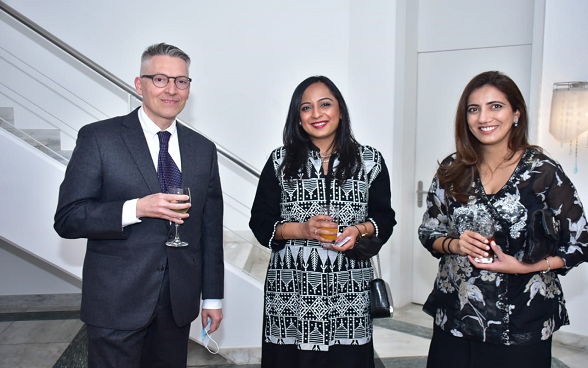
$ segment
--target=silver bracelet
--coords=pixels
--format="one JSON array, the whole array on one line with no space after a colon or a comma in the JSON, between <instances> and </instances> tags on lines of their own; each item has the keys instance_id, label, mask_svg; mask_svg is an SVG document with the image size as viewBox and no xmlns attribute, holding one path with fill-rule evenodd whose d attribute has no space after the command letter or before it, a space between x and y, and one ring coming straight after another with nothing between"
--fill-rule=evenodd
<instances>
[{"instance_id":1,"label":"silver bracelet","mask_svg":"<svg viewBox=\"0 0 588 368\"><path fill-rule=\"evenodd\" d=\"M547 262L547 269L543 271L540 272L543 274L545 274L551 271L551 266L549 261L548 258L543 259Z\"/></svg>"}]
</instances>

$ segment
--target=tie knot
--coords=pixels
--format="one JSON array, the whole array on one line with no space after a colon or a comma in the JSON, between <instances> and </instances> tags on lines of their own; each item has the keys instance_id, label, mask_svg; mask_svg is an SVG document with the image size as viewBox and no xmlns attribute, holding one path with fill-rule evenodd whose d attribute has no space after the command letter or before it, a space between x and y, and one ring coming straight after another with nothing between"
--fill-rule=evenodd
<instances>
[{"instance_id":1,"label":"tie knot","mask_svg":"<svg viewBox=\"0 0 588 368\"><path fill-rule=\"evenodd\" d=\"M159 131L157 134L159 138L160 145L167 145L172 134L167 131Z\"/></svg>"}]
</instances>

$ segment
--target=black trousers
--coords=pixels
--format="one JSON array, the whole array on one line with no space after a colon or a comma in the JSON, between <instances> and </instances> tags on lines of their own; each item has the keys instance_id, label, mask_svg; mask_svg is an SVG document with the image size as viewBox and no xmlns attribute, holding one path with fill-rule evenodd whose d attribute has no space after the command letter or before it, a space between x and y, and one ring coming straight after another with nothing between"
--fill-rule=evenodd
<instances>
[{"instance_id":1,"label":"black trousers","mask_svg":"<svg viewBox=\"0 0 588 368\"><path fill-rule=\"evenodd\" d=\"M429 351L427 362L427 368L497 368L551 368L551 348L552 342L551 338L536 344L528 345L513 345L509 346L482 342L454 336L435 325Z\"/></svg>"},{"instance_id":2,"label":"black trousers","mask_svg":"<svg viewBox=\"0 0 588 368\"><path fill-rule=\"evenodd\" d=\"M89 341L88 368L185 368L187 364L187 353L190 325L180 327L176 325L172 314L168 271L166 268L157 305L152 316L147 325L137 330L128 331L107 329L88 325L87 330Z\"/></svg>"}]
</instances>

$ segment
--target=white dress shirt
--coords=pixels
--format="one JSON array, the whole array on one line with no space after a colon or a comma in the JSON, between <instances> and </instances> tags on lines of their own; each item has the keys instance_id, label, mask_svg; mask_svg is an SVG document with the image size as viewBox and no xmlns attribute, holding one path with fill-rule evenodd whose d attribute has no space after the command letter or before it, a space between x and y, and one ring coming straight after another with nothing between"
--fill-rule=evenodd
<instances>
[{"instance_id":1,"label":"white dress shirt","mask_svg":"<svg viewBox=\"0 0 588 368\"><path fill-rule=\"evenodd\" d=\"M138 111L139 120L156 170L158 166L158 159L160 147L158 133L161 129L149 118L142 107ZM166 130L171 134L168 145L168 151L180 171L182 171L180 150L176 126L176 120ZM142 222L136 215L136 209L138 198L124 202L122 213L122 227L124 227ZM207 299L203 300L202 309L222 309L222 299Z\"/></svg>"}]
</instances>

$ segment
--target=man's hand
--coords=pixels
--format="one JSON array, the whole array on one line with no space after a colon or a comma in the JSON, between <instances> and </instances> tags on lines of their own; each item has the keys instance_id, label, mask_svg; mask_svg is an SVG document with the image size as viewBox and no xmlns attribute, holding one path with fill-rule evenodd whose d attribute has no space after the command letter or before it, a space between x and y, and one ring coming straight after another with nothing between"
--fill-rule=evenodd
<instances>
[{"instance_id":1,"label":"man's hand","mask_svg":"<svg viewBox=\"0 0 588 368\"><path fill-rule=\"evenodd\" d=\"M137 203L136 212L137 218L146 217L155 218L159 218L179 224L183 224L185 218L189 217L189 214L176 212L176 210L180 210L190 208L191 204L189 203L177 203L177 201L187 201L190 197L186 195L180 195L157 193L138 199Z\"/></svg>"},{"instance_id":2,"label":"man's hand","mask_svg":"<svg viewBox=\"0 0 588 368\"><path fill-rule=\"evenodd\" d=\"M201 317L202 323L202 328L204 329L208 322L208 317L212 319L211 326L209 333L212 333L218 329L223 318L222 309L202 309Z\"/></svg>"}]
</instances>

